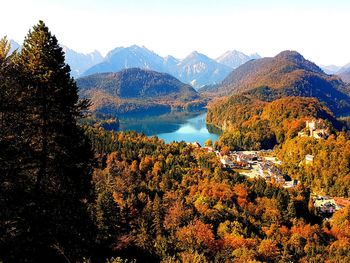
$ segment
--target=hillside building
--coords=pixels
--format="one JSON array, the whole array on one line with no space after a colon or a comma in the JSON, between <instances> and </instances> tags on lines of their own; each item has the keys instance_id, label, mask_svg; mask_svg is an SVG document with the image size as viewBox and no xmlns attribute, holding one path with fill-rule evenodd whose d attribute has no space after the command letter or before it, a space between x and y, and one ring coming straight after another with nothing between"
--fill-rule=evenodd
<instances>
[{"instance_id":1,"label":"hillside building","mask_svg":"<svg viewBox=\"0 0 350 263\"><path fill-rule=\"evenodd\" d=\"M329 135L329 129L324 121L325 120L320 119L316 120L317 119L313 119L311 120L307 120L305 126L306 131L299 132L298 135L300 137L312 137L316 139L326 139Z\"/></svg>"}]
</instances>

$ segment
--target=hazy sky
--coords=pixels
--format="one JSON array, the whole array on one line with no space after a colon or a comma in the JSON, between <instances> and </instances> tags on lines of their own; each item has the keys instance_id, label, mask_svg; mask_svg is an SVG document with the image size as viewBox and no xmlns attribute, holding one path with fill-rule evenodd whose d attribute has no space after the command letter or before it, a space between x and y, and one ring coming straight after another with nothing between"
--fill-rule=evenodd
<instances>
[{"instance_id":1,"label":"hazy sky","mask_svg":"<svg viewBox=\"0 0 350 263\"><path fill-rule=\"evenodd\" d=\"M350 0L187 0L18 0L0 0L1 11L0 20L0 36L5 35L21 43L30 28L42 18L61 43L79 52L89 52L96 49L105 54L110 50L118 46L143 45L163 56L170 54L182 58L194 50L208 55L214 58L229 50L236 49L249 54L257 52L263 56L273 56L285 49L297 50L307 58L319 64L330 64L343 65L350 62Z\"/></svg>"}]
</instances>

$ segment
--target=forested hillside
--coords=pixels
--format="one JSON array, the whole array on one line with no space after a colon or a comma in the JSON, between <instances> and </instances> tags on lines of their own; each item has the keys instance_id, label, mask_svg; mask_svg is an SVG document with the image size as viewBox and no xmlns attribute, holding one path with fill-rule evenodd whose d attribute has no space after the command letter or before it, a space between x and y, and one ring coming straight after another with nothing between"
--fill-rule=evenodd
<instances>
[{"instance_id":1,"label":"forested hillside","mask_svg":"<svg viewBox=\"0 0 350 263\"><path fill-rule=\"evenodd\" d=\"M266 101L270 101L289 96L293 96L314 97L323 102L337 115L345 114L350 112L350 90L349 85L345 83L338 77L333 75L331 76L326 74L315 64L307 60L301 55L294 51L285 51L272 58L264 58L250 61L234 70L221 84L213 88L205 89L202 92L208 96L247 94L255 98Z\"/></svg>"},{"instance_id":2,"label":"forested hillside","mask_svg":"<svg viewBox=\"0 0 350 263\"><path fill-rule=\"evenodd\" d=\"M228 261L247 262L251 261L266 262L311 261L316 259L322 262L326 259L331 263L346 258L340 251L347 253L348 219L344 220L349 213L348 209L334 215L335 220L322 228L309 205L309 189L301 185L297 188L288 190L272 183L267 183L262 179L249 180L233 172L224 171L213 153L208 153L201 149L197 149L184 143L175 143L167 145L155 138L149 138L133 133L114 133L88 129L87 133L91 139L95 152L99 154L100 167L93 172L97 198L96 205L96 220L99 230L98 241L104 247L109 249L107 253L125 258L134 258L139 262L216 262Z\"/></svg>"},{"instance_id":3,"label":"forested hillside","mask_svg":"<svg viewBox=\"0 0 350 263\"><path fill-rule=\"evenodd\" d=\"M79 92L81 96L91 99L91 110L98 112L114 114L137 113L162 113L174 110L187 110L204 108L205 102L200 99L196 91L189 85L185 84L168 74L147 70L133 68L131 69L125 69L119 72L113 73L106 73L96 74L78 79L77 84L79 88Z\"/></svg>"}]
</instances>

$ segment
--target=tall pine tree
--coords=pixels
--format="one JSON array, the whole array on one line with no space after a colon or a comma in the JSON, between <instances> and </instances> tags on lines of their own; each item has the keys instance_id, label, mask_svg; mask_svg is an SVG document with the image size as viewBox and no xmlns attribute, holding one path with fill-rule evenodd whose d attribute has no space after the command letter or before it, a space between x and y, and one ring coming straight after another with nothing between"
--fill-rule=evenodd
<instances>
[{"instance_id":1,"label":"tall pine tree","mask_svg":"<svg viewBox=\"0 0 350 263\"><path fill-rule=\"evenodd\" d=\"M23 178L12 194L17 195L10 199L6 207L12 208L18 212L8 213L9 217L7 221L11 222L16 231L6 235L7 239L1 244L4 254L5 261L59 262L63 261L74 262L89 254L90 244L94 241L92 224L89 215L88 206L93 199L92 174L91 164L92 153L82 130L76 125L85 104L78 103L77 87L75 82L70 76L70 68L65 63L64 53L55 38L41 20L28 34L24 41L23 47L16 60L16 64L21 72L21 85L24 95L18 99L18 105L24 108L25 117L21 131L22 151L21 155L26 156L17 166L16 173L5 183L16 184L19 178ZM11 230L6 229L6 234Z\"/></svg>"}]
</instances>

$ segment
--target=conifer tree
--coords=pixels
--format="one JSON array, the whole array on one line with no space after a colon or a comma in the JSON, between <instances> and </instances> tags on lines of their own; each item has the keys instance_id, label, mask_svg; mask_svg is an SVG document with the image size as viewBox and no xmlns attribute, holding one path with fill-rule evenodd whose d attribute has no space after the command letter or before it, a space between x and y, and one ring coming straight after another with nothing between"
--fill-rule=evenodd
<instances>
[{"instance_id":1,"label":"conifer tree","mask_svg":"<svg viewBox=\"0 0 350 263\"><path fill-rule=\"evenodd\" d=\"M92 234L94 233L88 211L88 206L93 197L93 193L91 181L91 165L92 153L89 145L82 131L77 125L77 120L86 103L79 103L75 81L70 76L70 68L65 63L64 53L57 40L41 20L28 34L24 41L23 47L16 62L21 73L21 82L24 92L23 98L17 100L18 105L24 105L25 119L21 132L21 138L24 146L21 154L29 157L19 164L20 168L11 180L18 178L23 178L23 184L14 191L13 195L26 197L16 199L16 204L10 202L7 206L18 210L15 216L20 219L20 223L16 222L16 234L12 236L12 240L6 240L4 247L8 253L9 257L5 261L59 262L63 261L74 262L87 255L90 243L94 240ZM9 221L17 221L9 217Z\"/></svg>"}]
</instances>

